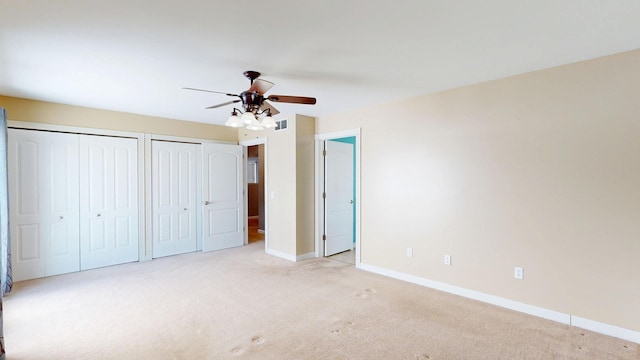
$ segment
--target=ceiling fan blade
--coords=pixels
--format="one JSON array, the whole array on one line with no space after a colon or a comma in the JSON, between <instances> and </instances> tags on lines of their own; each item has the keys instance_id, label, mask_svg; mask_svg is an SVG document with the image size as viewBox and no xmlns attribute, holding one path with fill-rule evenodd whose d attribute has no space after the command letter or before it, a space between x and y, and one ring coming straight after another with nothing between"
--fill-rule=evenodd
<instances>
[{"instance_id":1,"label":"ceiling fan blade","mask_svg":"<svg viewBox=\"0 0 640 360\"><path fill-rule=\"evenodd\" d=\"M265 101L260 108L261 111L266 111L268 108L271 115L276 115L280 113L277 109L267 102Z\"/></svg>"},{"instance_id":2,"label":"ceiling fan blade","mask_svg":"<svg viewBox=\"0 0 640 360\"><path fill-rule=\"evenodd\" d=\"M316 98L310 97L293 96L281 95L271 95L266 99L268 100L278 102L294 103L301 104L305 104L312 105L316 104Z\"/></svg>"},{"instance_id":3,"label":"ceiling fan blade","mask_svg":"<svg viewBox=\"0 0 640 360\"><path fill-rule=\"evenodd\" d=\"M183 87L182 89L191 90L197 91L214 93L227 95L228 96L233 96L237 97L240 95L228 93L202 89L192 88L187 87Z\"/></svg>"},{"instance_id":4,"label":"ceiling fan blade","mask_svg":"<svg viewBox=\"0 0 640 360\"><path fill-rule=\"evenodd\" d=\"M230 101L223 103L207 107L205 108L208 109L212 109L222 107L231 104L236 103L242 101L239 99L237 100Z\"/></svg>"},{"instance_id":5,"label":"ceiling fan blade","mask_svg":"<svg viewBox=\"0 0 640 360\"><path fill-rule=\"evenodd\" d=\"M252 84L249 90L247 91L252 92L256 92L262 95L265 93L274 86L274 83L265 80L259 79L255 79Z\"/></svg>"}]
</instances>

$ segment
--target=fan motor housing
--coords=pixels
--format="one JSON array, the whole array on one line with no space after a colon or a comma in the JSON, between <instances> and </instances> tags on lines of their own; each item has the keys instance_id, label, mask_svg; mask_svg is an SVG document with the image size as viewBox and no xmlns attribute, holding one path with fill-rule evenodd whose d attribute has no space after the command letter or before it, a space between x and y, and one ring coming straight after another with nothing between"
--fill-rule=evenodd
<instances>
[{"instance_id":1,"label":"fan motor housing","mask_svg":"<svg viewBox=\"0 0 640 360\"><path fill-rule=\"evenodd\" d=\"M244 91L239 95L242 100L243 105L246 111L251 111L258 110L262 106L264 99L262 95L256 92Z\"/></svg>"}]
</instances>

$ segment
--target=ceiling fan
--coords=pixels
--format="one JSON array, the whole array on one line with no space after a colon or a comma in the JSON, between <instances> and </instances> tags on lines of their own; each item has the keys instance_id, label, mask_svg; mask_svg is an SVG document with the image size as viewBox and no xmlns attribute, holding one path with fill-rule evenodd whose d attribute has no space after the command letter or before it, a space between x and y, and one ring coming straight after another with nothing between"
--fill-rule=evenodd
<instances>
[{"instance_id":1,"label":"ceiling fan","mask_svg":"<svg viewBox=\"0 0 640 360\"><path fill-rule=\"evenodd\" d=\"M249 89L238 94L192 88L183 88L183 89L223 94L232 97L239 98L229 101L208 107L205 109L213 109L241 102L243 110L234 108L230 117L224 125L234 127L240 127L246 125L249 130L261 130L264 128L274 128L276 124L271 115L275 115L280 112L267 101L313 105L316 104L316 99L312 97L293 96L283 95L273 95L265 96L265 93L274 86L274 83L258 78L261 74L256 71L246 71L242 74L250 80L251 84Z\"/></svg>"}]
</instances>

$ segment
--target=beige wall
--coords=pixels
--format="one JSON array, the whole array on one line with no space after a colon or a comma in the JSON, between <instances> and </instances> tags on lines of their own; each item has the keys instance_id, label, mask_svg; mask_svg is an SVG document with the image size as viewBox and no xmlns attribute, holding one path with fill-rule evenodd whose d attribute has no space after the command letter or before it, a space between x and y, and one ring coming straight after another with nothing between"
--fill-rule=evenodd
<instances>
[{"instance_id":1,"label":"beige wall","mask_svg":"<svg viewBox=\"0 0 640 360\"><path fill-rule=\"evenodd\" d=\"M315 118L298 115L279 116L279 118L288 118L288 129L275 132L271 130L253 131L242 128L239 133L239 141L267 137L266 155L267 177L267 188L264 195L268 198L268 219L267 234L269 241L269 249L294 257L309 253L314 251L314 154L314 140Z\"/></svg>"},{"instance_id":2,"label":"beige wall","mask_svg":"<svg viewBox=\"0 0 640 360\"><path fill-rule=\"evenodd\" d=\"M296 131L297 135L296 144L296 162L297 194L296 198L297 218L297 232L296 230L297 255L301 255L315 252L314 232L315 214L315 142L314 138L315 132L315 118L300 115L296 115Z\"/></svg>"},{"instance_id":3,"label":"beige wall","mask_svg":"<svg viewBox=\"0 0 640 360\"><path fill-rule=\"evenodd\" d=\"M25 99L4 96L0 96L0 106L7 108L7 116L9 120L42 123L71 126L143 133L228 141L237 141L237 130L223 126L153 117L140 115L61 104Z\"/></svg>"},{"instance_id":4,"label":"beige wall","mask_svg":"<svg viewBox=\"0 0 640 360\"><path fill-rule=\"evenodd\" d=\"M296 256L296 225L295 218L296 214L295 187L296 182L295 159L295 121L288 120L288 130L274 132L273 130L253 131L241 128L238 135L240 141L258 138L267 138L267 143L265 147L267 187L265 191L265 197L268 204L267 226L266 230L269 241L269 249L292 256ZM288 116L290 120L294 116Z\"/></svg>"},{"instance_id":5,"label":"beige wall","mask_svg":"<svg viewBox=\"0 0 640 360\"><path fill-rule=\"evenodd\" d=\"M640 331L640 100L640 50L419 97L391 104L318 118L316 131L320 134L361 127L361 259L363 263L465 288L633 330ZM515 280L513 274L514 266L524 266L525 280ZM452 266L443 265L443 254L452 255ZM413 259L406 256L406 247L413 247Z\"/></svg>"}]
</instances>

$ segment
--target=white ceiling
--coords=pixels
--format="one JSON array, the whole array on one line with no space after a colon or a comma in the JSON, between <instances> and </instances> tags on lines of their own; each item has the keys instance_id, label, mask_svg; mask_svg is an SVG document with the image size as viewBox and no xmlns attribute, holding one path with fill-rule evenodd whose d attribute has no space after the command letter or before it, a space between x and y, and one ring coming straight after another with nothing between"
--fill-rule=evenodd
<instances>
[{"instance_id":1,"label":"white ceiling","mask_svg":"<svg viewBox=\"0 0 640 360\"><path fill-rule=\"evenodd\" d=\"M187 91L180 88L191 87L238 93L250 87L242 71L259 70L263 78L276 84L267 94L315 96L318 105L273 104L282 112L315 116L348 110L629 50L640 48L640 0L463 0L346 0L304 1L282 0L257 1L151 0L0 0L0 94L84 106L178 119L223 124L233 107L209 110L204 107L231 100L224 95Z\"/></svg>"}]
</instances>

